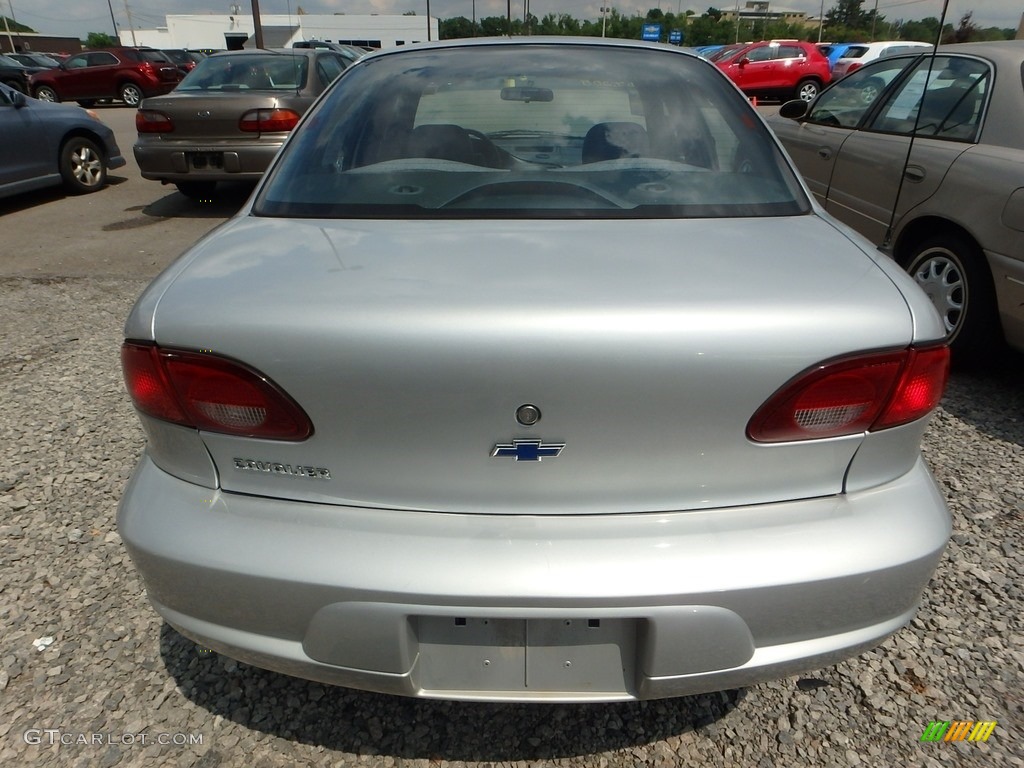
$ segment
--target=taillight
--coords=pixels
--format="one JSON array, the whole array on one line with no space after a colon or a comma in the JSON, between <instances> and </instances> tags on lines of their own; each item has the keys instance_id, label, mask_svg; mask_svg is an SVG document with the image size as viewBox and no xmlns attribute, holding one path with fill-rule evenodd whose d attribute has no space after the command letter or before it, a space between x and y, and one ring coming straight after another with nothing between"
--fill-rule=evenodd
<instances>
[{"instance_id":1,"label":"taillight","mask_svg":"<svg viewBox=\"0 0 1024 768\"><path fill-rule=\"evenodd\" d=\"M937 406L945 388L949 364L949 347L943 345L845 358L818 365L801 374L777 392L757 411L748 424L747 437L758 442L779 442L843 436L895 427L924 417Z\"/></svg>"},{"instance_id":2,"label":"taillight","mask_svg":"<svg viewBox=\"0 0 1024 768\"><path fill-rule=\"evenodd\" d=\"M247 132L284 132L292 130L300 119L300 115L292 110L288 109L277 108L275 109L257 109L248 111L240 118L239 125L240 130Z\"/></svg>"},{"instance_id":3,"label":"taillight","mask_svg":"<svg viewBox=\"0 0 1024 768\"><path fill-rule=\"evenodd\" d=\"M863 64L856 62L851 62L848 67L846 74L848 74L862 67Z\"/></svg>"},{"instance_id":4,"label":"taillight","mask_svg":"<svg viewBox=\"0 0 1024 768\"><path fill-rule=\"evenodd\" d=\"M241 363L212 354L166 349L154 345L126 342L122 346L122 365L128 392L138 410L155 418L203 430L247 437L282 440L304 440L312 434L314 428L307 415L284 391L260 373Z\"/></svg>"},{"instance_id":5,"label":"taillight","mask_svg":"<svg viewBox=\"0 0 1024 768\"><path fill-rule=\"evenodd\" d=\"M165 133L174 131L174 125L172 119L167 115L161 112L153 110L137 110L135 118L136 129L138 133Z\"/></svg>"}]
</instances>

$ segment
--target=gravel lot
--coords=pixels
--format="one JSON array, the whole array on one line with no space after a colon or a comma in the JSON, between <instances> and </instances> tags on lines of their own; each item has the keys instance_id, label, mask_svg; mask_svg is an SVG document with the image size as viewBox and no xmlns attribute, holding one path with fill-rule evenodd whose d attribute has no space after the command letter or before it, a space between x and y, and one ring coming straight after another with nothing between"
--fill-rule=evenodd
<instances>
[{"instance_id":1,"label":"gravel lot","mask_svg":"<svg viewBox=\"0 0 1024 768\"><path fill-rule=\"evenodd\" d=\"M287 678L204 652L163 624L150 606L114 526L117 501L144 442L122 387L117 356L123 319L150 276L177 253L178 243L196 238L231 212L227 208L197 211L173 192L141 180L130 163L110 189L87 198L66 198L57 191L0 203L6 254L0 260L0 766L465 766L805 766L1024 766L1021 726L1024 682L1024 362L1019 355L985 374L957 374L927 435L925 450L954 515L954 537L913 624L873 651L837 666L747 689L680 699L620 705L488 705L411 700L351 691ZM996 720L999 725L986 743L921 743L922 731L933 720ZM130 155L130 109L105 111Z\"/></svg>"}]
</instances>

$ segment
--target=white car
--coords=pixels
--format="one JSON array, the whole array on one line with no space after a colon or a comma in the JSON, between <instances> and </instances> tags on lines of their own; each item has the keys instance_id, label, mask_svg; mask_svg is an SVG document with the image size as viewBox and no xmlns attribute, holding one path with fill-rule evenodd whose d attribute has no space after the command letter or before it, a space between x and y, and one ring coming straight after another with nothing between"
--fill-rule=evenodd
<instances>
[{"instance_id":1,"label":"white car","mask_svg":"<svg viewBox=\"0 0 1024 768\"><path fill-rule=\"evenodd\" d=\"M890 56L916 52L912 49L924 47L928 48L933 47L931 43L912 41L881 41L852 45L848 48L841 58L836 61L832 71L832 77L833 81L840 79L870 62Z\"/></svg>"}]
</instances>

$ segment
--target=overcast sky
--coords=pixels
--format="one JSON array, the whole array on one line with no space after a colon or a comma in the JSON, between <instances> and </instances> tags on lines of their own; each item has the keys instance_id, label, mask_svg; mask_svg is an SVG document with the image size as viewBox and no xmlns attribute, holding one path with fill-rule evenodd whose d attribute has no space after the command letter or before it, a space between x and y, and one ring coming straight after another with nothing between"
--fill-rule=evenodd
<instances>
[{"instance_id":1,"label":"overcast sky","mask_svg":"<svg viewBox=\"0 0 1024 768\"><path fill-rule=\"evenodd\" d=\"M8 15L42 33L85 38L90 31L112 33L111 7L118 26L126 31L129 27L125 0L0 0L0 15ZM426 15L426 0L259 0L260 15L293 13L300 5L307 13L396 14L414 10L419 15ZM164 25L165 15L200 13L228 14L232 3L241 5L244 13L251 13L251 0L127 0L134 28L151 28ZM973 10L973 20L981 26L1017 27L1024 11L1024 0L950 0L946 20L954 24L965 12ZM648 9L660 6L665 11L681 12L691 9L701 15L709 6L735 8L736 0L721 0L717 3L700 0L605 0L622 15L645 14ZM865 0L864 9L871 10L877 1L879 13L888 19L917 19L941 14L944 0ZM530 0L530 12L539 18L549 13L566 13L578 19L598 19L602 0ZM474 0L430 0L431 15L443 19L461 15L471 19ZM785 0L771 3L772 9L803 10L816 17L822 5L821 0ZM477 18L506 15L507 0L475 0ZM512 15L522 17L524 0L512 0ZM835 4L835 0L824 0L826 12Z\"/></svg>"}]
</instances>

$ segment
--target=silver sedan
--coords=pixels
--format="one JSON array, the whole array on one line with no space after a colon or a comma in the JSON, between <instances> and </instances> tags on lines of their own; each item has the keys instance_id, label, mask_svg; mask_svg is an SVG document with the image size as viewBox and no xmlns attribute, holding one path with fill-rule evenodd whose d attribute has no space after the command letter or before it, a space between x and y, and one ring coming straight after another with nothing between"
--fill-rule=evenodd
<instances>
[{"instance_id":1,"label":"silver sedan","mask_svg":"<svg viewBox=\"0 0 1024 768\"><path fill-rule=\"evenodd\" d=\"M952 346L954 363L984 363L998 353L1001 339L1024 351L1024 132L1024 96L1020 75L1024 59L1024 40L941 46L934 59L929 55L898 56L869 64L828 89L811 105L787 104L769 121L824 208L890 253L927 292L943 319Z\"/></svg>"},{"instance_id":2,"label":"silver sedan","mask_svg":"<svg viewBox=\"0 0 1024 768\"><path fill-rule=\"evenodd\" d=\"M926 296L900 268L818 209L753 108L713 65L678 49L623 41L518 39L424 44L369 55L351 66L305 118L239 214L188 251L144 292L127 320L122 357L127 386L150 440L119 507L119 529L157 611L178 631L216 652L286 674L393 694L470 700L601 701L664 697L739 686L836 662L877 644L910 620L950 535L950 516L919 451L921 436L944 388L948 359L944 329Z\"/></svg>"}]
</instances>

